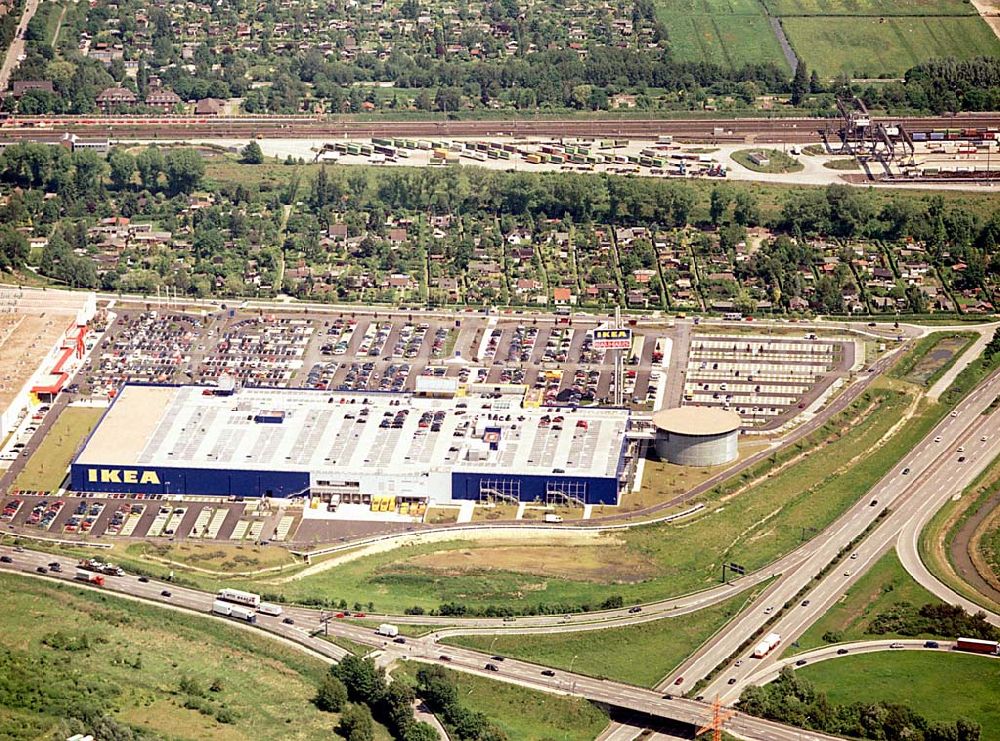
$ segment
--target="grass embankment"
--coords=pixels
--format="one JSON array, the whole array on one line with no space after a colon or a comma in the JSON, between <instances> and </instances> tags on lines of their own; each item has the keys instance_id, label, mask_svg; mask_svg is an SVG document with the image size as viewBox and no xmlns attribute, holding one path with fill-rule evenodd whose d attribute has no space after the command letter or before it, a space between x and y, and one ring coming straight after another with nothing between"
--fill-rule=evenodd
<instances>
[{"instance_id":1,"label":"grass embankment","mask_svg":"<svg viewBox=\"0 0 1000 741\"><path fill-rule=\"evenodd\" d=\"M302 561L298 560L286 549L278 546L262 546L248 543L239 545L219 544L214 542L200 543L195 542L165 543L144 541L135 543L115 543L115 553L129 559L136 559L174 564L223 573L246 572L275 568L290 569L304 565Z\"/></svg>"},{"instance_id":2,"label":"grass embankment","mask_svg":"<svg viewBox=\"0 0 1000 741\"><path fill-rule=\"evenodd\" d=\"M810 650L826 644L822 637L828 633L837 635L837 642L903 637L893 633L876 635L868 632L872 620L878 615L901 603L905 602L918 607L928 603L941 603L938 599L918 584L902 567L895 550L890 550L842 596L840 600L800 637L794 653ZM929 635L925 637L947 637Z\"/></svg>"},{"instance_id":3,"label":"grass embankment","mask_svg":"<svg viewBox=\"0 0 1000 741\"><path fill-rule=\"evenodd\" d=\"M119 722L171 739L310 739L330 736L337 717L317 711L310 701L327 664L260 635L214 620L121 599L89 590L0 573L0 587L6 599L0 622L3 639L0 691L0 737L18 739L46 738L63 730L61 720L78 715L78 708L99 709ZM221 680L216 692L208 689L216 678Z\"/></svg>"},{"instance_id":4,"label":"grass embankment","mask_svg":"<svg viewBox=\"0 0 1000 741\"><path fill-rule=\"evenodd\" d=\"M1000 661L984 657L946 652L899 651L890 653L860 654L812 664L797 670L824 692L833 704L867 703L881 700L909 705L930 721L953 722L961 716L978 722L982 728L982 741L1000 741Z\"/></svg>"},{"instance_id":5,"label":"grass embankment","mask_svg":"<svg viewBox=\"0 0 1000 741\"><path fill-rule=\"evenodd\" d=\"M292 600L307 595L327 595L375 602L379 610L397 611L415 604L430 609L444 602L458 602L473 608L499 604L521 610L540 604L598 605L610 593L621 594L626 602L647 601L710 586L718 581L722 561L735 560L755 570L797 546L803 537L823 528L883 474L925 432L926 424L922 414L874 453L855 460L858 451L872 450L910 404L907 394L881 389L871 392L850 413L828 424L813 443L802 443L786 454L790 458L815 445L823 447L822 455L808 454L800 461L738 496L738 505L727 501L735 487L751 482L753 473L715 491L705 516L679 524L644 526L582 545L561 545L557 550L544 540L488 547L479 542L461 541L420 545L358 559L313 576L281 585L281 590ZM768 463L756 475L765 475Z\"/></svg>"},{"instance_id":6,"label":"grass embankment","mask_svg":"<svg viewBox=\"0 0 1000 741\"><path fill-rule=\"evenodd\" d=\"M501 728L510 739L531 739L539 741L590 741L598 736L609 722L608 716L593 704L581 698L555 695L448 669L444 671L460 689L460 704L468 710L482 713ZM419 663L403 661L392 673L393 678L415 685Z\"/></svg>"},{"instance_id":7,"label":"grass embankment","mask_svg":"<svg viewBox=\"0 0 1000 741\"><path fill-rule=\"evenodd\" d=\"M740 595L720 604L686 615L631 626L591 631L537 635L457 636L443 639L442 643L460 646L519 659L588 675L607 678L651 688L682 662L745 606L752 597Z\"/></svg>"},{"instance_id":8,"label":"grass embankment","mask_svg":"<svg viewBox=\"0 0 1000 741\"><path fill-rule=\"evenodd\" d=\"M780 174L797 172L804 169L804 165L793 157L779 150L767 149L748 149L734 152L730 157L741 165L755 172L764 173L776 173ZM755 152L765 154L769 161L765 164L758 164L751 160L750 155Z\"/></svg>"},{"instance_id":9,"label":"grass embankment","mask_svg":"<svg viewBox=\"0 0 1000 741\"><path fill-rule=\"evenodd\" d=\"M1000 611L1000 604L981 593L960 577L955 569L951 555L957 533L1000 488L1000 458L994 462L964 490L958 499L949 501L935 515L921 533L919 544L919 552L922 562L936 578L961 595L992 611Z\"/></svg>"},{"instance_id":10,"label":"grass embankment","mask_svg":"<svg viewBox=\"0 0 1000 741\"><path fill-rule=\"evenodd\" d=\"M30 491L55 491L60 487L67 474L67 469L76 451L95 426L105 410L101 408L77 407L66 407L60 414L15 481L15 488Z\"/></svg>"}]
</instances>

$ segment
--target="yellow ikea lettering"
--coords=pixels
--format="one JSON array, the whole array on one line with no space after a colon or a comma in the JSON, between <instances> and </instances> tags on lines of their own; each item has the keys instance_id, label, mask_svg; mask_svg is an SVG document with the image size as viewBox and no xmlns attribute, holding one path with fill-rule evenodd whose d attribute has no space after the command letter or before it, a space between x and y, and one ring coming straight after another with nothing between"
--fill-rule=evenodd
<instances>
[{"instance_id":1,"label":"yellow ikea lettering","mask_svg":"<svg viewBox=\"0 0 1000 741\"><path fill-rule=\"evenodd\" d=\"M161 483L157 472L152 470L120 469L88 469L87 474L88 482L96 483L135 484L150 484L157 485Z\"/></svg>"}]
</instances>

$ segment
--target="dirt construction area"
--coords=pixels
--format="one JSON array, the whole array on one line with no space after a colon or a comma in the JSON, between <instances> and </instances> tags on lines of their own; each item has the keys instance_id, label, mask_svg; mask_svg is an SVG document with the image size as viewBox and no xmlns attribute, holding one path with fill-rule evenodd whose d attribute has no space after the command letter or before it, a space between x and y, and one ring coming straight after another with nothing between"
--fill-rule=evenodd
<instances>
[{"instance_id":1,"label":"dirt construction area","mask_svg":"<svg viewBox=\"0 0 1000 741\"><path fill-rule=\"evenodd\" d=\"M657 575L657 566L619 545L598 546L546 546L530 547L498 546L436 552L413 557L403 562L402 565L433 571L443 575L494 570L609 584L636 583Z\"/></svg>"}]
</instances>

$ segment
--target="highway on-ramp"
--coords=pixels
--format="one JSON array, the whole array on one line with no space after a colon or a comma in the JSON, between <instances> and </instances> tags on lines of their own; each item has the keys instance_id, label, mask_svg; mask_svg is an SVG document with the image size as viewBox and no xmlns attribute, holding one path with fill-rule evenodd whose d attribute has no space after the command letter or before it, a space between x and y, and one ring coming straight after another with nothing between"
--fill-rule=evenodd
<instances>
[{"instance_id":1,"label":"highway on-ramp","mask_svg":"<svg viewBox=\"0 0 1000 741\"><path fill-rule=\"evenodd\" d=\"M736 618L667 681L683 675L686 685L709 675L720 663L728 666L704 689L705 696L718 696L728 703L736 699L760 667L776 661L775 652L761 660L750 657L752 646L735 657L741 666L729 662L743 642L759 630L778 633L786 644L793 641L830 608L894 543L907 525L931 515L955 493L961 492L1000 452L1000 411L982 414L1000 391L1000 373L996 373L960 403L953 414L944 418L912 451L828 531L812 541L818 546L796 569L786 571L768 592ZM846 557L820 579L815 578L837 557L838 553L874 523L873 531ZM878 513L888 507L889 514L877 522ZM782 614L783 605L790 603Z\"/></svg>"}]
</instances>

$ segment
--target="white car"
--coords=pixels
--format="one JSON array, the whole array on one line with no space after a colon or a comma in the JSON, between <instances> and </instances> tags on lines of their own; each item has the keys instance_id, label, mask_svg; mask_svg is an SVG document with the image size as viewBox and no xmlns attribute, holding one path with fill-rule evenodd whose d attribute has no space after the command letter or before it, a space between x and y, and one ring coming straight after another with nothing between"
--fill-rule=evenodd
<instances>
[{"instance_id":1,"label":"white car","mask_svg":"<svg viewBox=\"0 0 1000 741\"><path fill-rule=\"evenodd\" d=\"M934 438L934 442L936 443L940 443L942 441L942 437L939 435Z\"/></svg>"}]
</instances>

